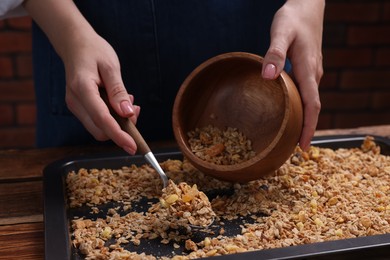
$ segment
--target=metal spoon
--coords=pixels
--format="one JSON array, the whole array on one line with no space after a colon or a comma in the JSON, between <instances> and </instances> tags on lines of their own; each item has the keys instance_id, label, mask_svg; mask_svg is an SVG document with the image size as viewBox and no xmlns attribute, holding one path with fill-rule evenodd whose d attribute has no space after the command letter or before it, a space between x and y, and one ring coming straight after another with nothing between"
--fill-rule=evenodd
<instances>
[{"instance_id":1,"label":"metal spoon","mask_svg":"<svg viewBox=\"0 0 390 260\"><path fill-rule=\"evenodd\" d=\"M134 124L130 119L126 118L119 118L117 120L123 130L130 134L136 142L138 149L139 152L144 155L144 157L152 166L157 172L159 175L163 183L163 188L167 187L168 183L168 179L166 175L149 147L144 139Z\"/></svg>"},{"instance_id":2,"label":"metal spoon","mask_svg":"<svg viewBox=\"0 0 390 260\"><path fill-rule=\"evenodd\" d=\"M108 96L104 88L100 88L100 94L102 98L110 109L111 114L116 120L123 130L131 135L136 143L139 152L144 155L144 157L152 166L156 170L160 177L163 183L163 188L166 188L168 185L168 178L163 170L146 142L134 124L129 118L125 118L121 117L114 112L108 100ZM206 230L214 223L215 219L214 217L209 225L205 226L200 226L189 224L191 228L198 231L201 230Z\"/></svg>"},{"instance_id":3,"label":"metal spoon","mask_svg":"<svg viewBox=\"0 0 390 260\"><path fill-rule=\"evenodd\" d=\"M123 130L130 134L134 139L138 147L138 151L144 154L144 158L151 164L158 173L163 183L165 189L168 185L168 179L166 175L159 164L154 155L151 151L149 147L135 126L130 119L118 118L117 120L121 126ZM206 226L200 226L189 224L192 229L196 231L206 230L214 223L215 219L214 216L210 223Z\"/></svg>"},{"instance_id":4,"label":"metal spoon","mask_svg":"<svg viewBox=\"0 0 390 260\"><path fill-rule=\"evenodd\" d=\"M106 104L109 108L112 115L116 120L123 130L132 136L136 144L137 144L138 152L144 155L144 157L152 166L156 170L160 177L163 183L163 188L167 187L168 183L168 179L166 175L146 142L132 121L128 118L124 118L118 115L112 108L108 100L107 94L104 88L99 88L101 98L105 101Z\"/></svg>"}]
</instances>

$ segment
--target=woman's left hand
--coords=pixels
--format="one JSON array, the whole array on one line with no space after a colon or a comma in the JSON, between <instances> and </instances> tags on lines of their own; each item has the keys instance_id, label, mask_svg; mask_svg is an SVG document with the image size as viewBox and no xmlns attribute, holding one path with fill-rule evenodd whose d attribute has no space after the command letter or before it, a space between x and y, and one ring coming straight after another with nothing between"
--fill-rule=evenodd
<instances>
[{"instance_id":1,"label":"woman's left hand","mask_svg":"<svg viewBox=\"0 0 390 260\"><path fill-rule=\"evenodd\" d=\"M299 144L303 150L308 149L316 128L321 107L318 88L320 80L323 74L322 59L322 43L323 21L325 4L325 0L288 0L277 12L274 17L271 28L271 39L270 46L264 58L264 64L262 74L263 78L268 79L273 79L277 78L283 69L285 64L286 58L289 58L292 64L293 77L297 84L302 99L304 111L304 117L303 128L300 139Z\"/></svg>"}]
</instances>

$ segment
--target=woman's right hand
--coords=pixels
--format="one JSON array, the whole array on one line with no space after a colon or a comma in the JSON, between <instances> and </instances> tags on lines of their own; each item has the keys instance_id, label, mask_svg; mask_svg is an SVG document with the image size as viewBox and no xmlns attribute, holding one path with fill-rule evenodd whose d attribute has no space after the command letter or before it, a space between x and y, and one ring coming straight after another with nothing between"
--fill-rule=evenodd
<instances>
[{"instance_id":1,"label":"woman's right hand","mask_svg":"<svg viewBox=\"0 0 390 260\"><path fill-rule=\"evenodd\" d=\"M96 33L80 12L72 0L57 1L45 0L26 0L23 6L46 34L64 63L66 75L66 102L69 109L83 124L88 131L98 140L112 140L130 154L135 154L137 147L132 137L121 129L119 125L111 115L107 106L99 95L99 87L105 87L109 101L114 111L122 117L129 117L135 124L140 111L140 107L133 105L133 97L127 93L121 77L119 60L112 46Z\"/></svg>"},{"instance_id":2,"label":"woman's right hand","mask_svg":"<svg viewBox=\"0 0 390 260\"><path fill-rule=\"evenodd\" d=\"M82 122L85 127L96 139L101 141L111 139L130 154L134 154L136 150L136 145L134 141L126 132L122 131L118 124L109 113L109 109L100 97L99 91L98 87L104 87L106 91L111 106L116 113L123 117L130 117L135 124L140 111L139 107L133 105L133 96L128 94L125 88L121 77L119 61L117 56L111 45L98 35L93 33L73 42L71 47L63 55L63 60L65 65L66 77L66 102L68 107L75 116Z\"/></svg>"}]
</instances>

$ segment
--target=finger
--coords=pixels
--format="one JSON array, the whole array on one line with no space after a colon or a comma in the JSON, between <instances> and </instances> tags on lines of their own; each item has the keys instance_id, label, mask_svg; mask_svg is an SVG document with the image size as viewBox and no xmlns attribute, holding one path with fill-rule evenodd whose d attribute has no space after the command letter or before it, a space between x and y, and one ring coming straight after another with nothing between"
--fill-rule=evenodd
<instances>
[{"instance_id":1,"label":"finger","mask_svg":"<svg viewBox=\"0 0 390 260\"><path fill-rule=\"evenodd\" d=\"M131 119L133 123L136 124L137 122L138 117L140 113L141 108L139 107L141 106L133 105L135 114L134 115L130 117L130 121Z\"/></svg>"},{"instance_id":2,"label":"finger","mask_svg":"<svg viewBox=\"0 0 390 260\"><path fill-rule=\"evenodd\" d=\"M99 141L104 141L109 140L109 138L101 129L97 127L87 112L81 104L82 104L75 95L71 94L70 91L67 91L66 96L66 101L68 109L76 116L87 130L90 134L91 133L94 138Z\"/></svg>"},{"instance_id":3,"label":"finger","mask_svg":"<svg viewBox=\"0 0 390 260\"><path fill-rule=\"evenodd\" d=\"M286 31L282 25L277 24L276 20L271 29L271 37L270 46L267 52L264 57L263 65L262 70L262 77L265 79L269 79L271 80L277 78L284 68L288 50L293 38L290 32Z\"/></svg>"},{"instance_id":4,"label":"finger","mask_svg":"<svg viewBox=\"0 0 390 260\"><path fill-rule=\"evenodd\" d=\"M321 109L321 105L319 95L317 82L313 78L299 83L301 96L304 109L304 116L303 127L299 143L300 147L304 150L306 150L309 148L311 140L314 135L318 121L318 117Z\"/></svg>"},{"instance_id":5,"label":"finger","mask_svg":"<svg viewBox=\"0 0 390 260\"><path fill-rule=\"evenodd\" d=\"M133 138L127 133L123 131L116 120L112 116L105 102L101 98L98 91L96 91L95 95L89 95L85 100L85 104L89 104L87 109L95 125L99 126L109 138L113 140L116 144L124 149L129 153L134 154L137 147L135 143Z\"/></svg>"},{"instance_id":6,"label":"finger","mask_svg":"<svg viewBox=\"0 0 390 260\"><path fill-rule=\"evenodd\" d=\"M129 153L134 155L137 148L134 140L130 135L123 131L115 119L111 115L107 106L100 96L97 85L91 82L84 85L83 87L75 88L80 90L77 96L69 94L70 103L74 102L74 112L72 111L79 119L83 121L84 126L89 130L97 140L106 140L106 136Z\"/></svg>"},{"instance_id":7,"label":"finger","mask_svg":"<svg viewBox=\"0 0 390 260\"><path fill-rule=\"evenodd\" d=\"M135 125L137 123L137 119L140 113L140 108L141 110L140 106L134 105L134 96L130 94L129 93L129 97L131 104L132 102L134 112L134 116L133 114L130 118Z\"/></svg>"},{"instance_id":8,"label":"finger","mask_svg":"<svg viewBox=\"0 0 390 260\"><path fill-rule=\"evenodd\" d=\"M299 50L307 50L304 45L300 46L298 41L296 45L296 49L292 49L291 54L291 59L293 72L302 100L304 111L304 118L303 127L299 144L303 150L307 150L309 148L311 140L314 135L318 122L318 118L321 108L321 104L319 94L319 83L323 73L322 64L322 56L316 52L304 52Z\"/></svg>"},{"instance_id":9,"label":"finger","mask_svg":"<svg viewBox=\"0 0 390 260\"><path fill-rule=\"evenodd\" d=\"M134 115L134 108L124 85L121 77L119 65L117 66L111 66L104 64L99 68L99 72L102 78L102 80L108 96L108 98L113 109L117 114L123 117L130 117Z\"/></svg>"}]
</instances>

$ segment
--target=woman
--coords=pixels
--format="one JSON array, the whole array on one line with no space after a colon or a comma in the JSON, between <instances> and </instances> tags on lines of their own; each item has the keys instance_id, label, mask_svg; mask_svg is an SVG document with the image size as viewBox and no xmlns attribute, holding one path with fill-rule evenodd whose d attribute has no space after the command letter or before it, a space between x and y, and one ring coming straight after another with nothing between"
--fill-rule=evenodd
<instances>
[{"instance_id":1,"label":"woman","mask_svg":"<svg viewBox=\"0 0 390 260\"><path fill-rule=\"evenodd\" d=\"M299 144L304 150L308 147L315 130L320 109L318 86L322 73L322 60L321 49L324 0L299 0L277 1L235 0L225 1L173 0L169 1L149 0L126 1L83 0L77 1L26 0L23 4L38 26L33 27L33 41L36 95L38 109L37 142L39 147L87 143L94 139L102 141L110 139L132 155L137 151L133 138L124 132L110 115L107 107L100 98L98 87L106 88L112 107L118 114L133 120L147 141L172 139L171 114L174 97L183 80L200 63L218 54L233 51L246 51L265 56L262 77L272 80L277 77L284 68L287 56L291 61L293 75L300 91L304 106L304 126Z\"/></svg>"}]
</instances>

